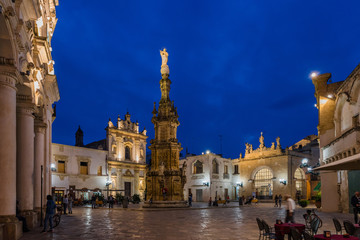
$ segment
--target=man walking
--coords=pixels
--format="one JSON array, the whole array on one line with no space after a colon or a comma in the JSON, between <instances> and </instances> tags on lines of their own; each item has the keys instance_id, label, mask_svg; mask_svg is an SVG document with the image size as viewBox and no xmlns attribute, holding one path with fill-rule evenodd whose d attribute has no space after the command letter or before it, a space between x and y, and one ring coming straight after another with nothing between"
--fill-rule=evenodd
<instances>
[{"instance_id":1,"label":"man walking","mask_svg":"<svg viewBox=\"0 0 360 240\"><path fill-rule=\"evenodd\" d=\"M49 222L50 228L49 232L52 232L53 230L53 217L55 212L56 206L55 202L52 200L52 196L51 195L47 195L46 212L44 223L44 227L42 231L42 232L46 232L47 227L47 223Z\"/></svg>"},{"instance_id":2,"label":"man walking","mask_svg":"<svg viewBox=\"0 0 360 240\"><path fill-rule=\"evenodd\" d=\"M294 217L295 205L296 205L294 200L292 199L290 195L286 195L285 197L286 205L286 214L285 223L292 222L290 223L294 223Z\"/></svg>"},{"instance_id":3,"label":"man walking","mask_svg":"<svg viewBox=\"0 0 360 240\"><path fill-rule=\"evenodd\" d=\"M355 192L354 196L352 196L351 200L351 204L353 207L354 218L355 224L358 224L359 223L358 216L359 212L360 214L360 194L359 192Z\"/></svg>"}]
</instances>

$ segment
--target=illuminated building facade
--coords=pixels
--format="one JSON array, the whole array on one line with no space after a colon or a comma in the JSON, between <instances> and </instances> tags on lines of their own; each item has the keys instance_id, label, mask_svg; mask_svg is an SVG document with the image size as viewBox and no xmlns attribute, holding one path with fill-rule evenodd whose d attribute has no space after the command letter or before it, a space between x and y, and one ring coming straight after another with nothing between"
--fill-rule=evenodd
<instances>
[{"instance_id":1,"label":"illuminated building facade","mask_svg":"<svg viewBox=\"0 0 360 240\"><path fill-rule=\"evenodd\" d=\"M318 176L311 173L310 166L315 166L319 160L319 152L317 136L312 135L305 138L295 144L289 148L283 149L280 145L280 138L275 139L277 144L273 143L271 147L266 147L264 143L264 137L261 135L259 139L260 143L259 148L253 149L252 145L247 143L244 156L241 154L239 158L231 160L209 152L201 155L186 156L185 158L180 160L180 166L186 163L187 167L186 173L187 181L184 188L184 194L186 198L192 192L194 201L208 201L210 197L213 199L226 199L228 195L230 200L236 200L241 196L255 196L260 199L271 199L276 195L283 194L281 195L290 194L294 198L309 199L317 193L314 190L319 182Z\"/></svg>"},{"instance_id":2,"label":"illuminated building facade","mask_svg":"<svg viewBox=\"0 0 360 240\"><path fill-rule=\"evenodd\" d=\"M83 144L83 131L79 128L76 134L76 142L74 146L59 144L52 144L53 154L52 163L54 167L52 176L53 182L53 190L55 195L62 195L66 193L72 193L75 198L80 198L87 200L91 197L94 192L100 192L106 197L108 192L114 196L118 193L129 197L135 194L139 194L142 199L145 191L146 145L146 129L139 133L139 126L138 122L132 122L128 112L123 120L118 116L117 127L109 120L106 130L106 139L90 143L86 145Z\"/></svg>"},{"instance_id":3,"label":"illuminated building facade","mask_svg":"<svg viewBox=\"0 0 360 240\"><path fill-rule=\"evenodd\" d=\"M16 200L18 200L20 213L25 217L29 228L34 228L38 224L41 202L45 204L46 195L51 193L50 163L52 131L52 124L56 114L52 104L60 99L56 76L54 72L54 62L51 55L51 41L57 21L55 8L58 3L58 0L28 1L14 1L0 0L0 7L0 136L0 189L2 193L0 197L0 229L1 239L19 239L22 234L22 223L15 218L16 210ZM41 181L42 176L44 180L42 185Z\"/></svg>"},{"instance_id":4,"label":"illuminated building facade","mask_svg":"<svg viewBox=\"0 0 360 240\"><path fill-rule=\"evenodd\" d=\"M320 158L321 166L316 169L321 173L322 191L322 207L323 211L332 212L351 212L350 199L354 194L355 191L359 191L360 171L360 143L359 139L360 135L359 119L360 105L360 66L359 64L344 81L336 82L331 82L331 74L329 73L312 75L312 80L315 87L315 99L316 97L319 118L318 129L320 140Z\"/></svg>"}]
</instances>

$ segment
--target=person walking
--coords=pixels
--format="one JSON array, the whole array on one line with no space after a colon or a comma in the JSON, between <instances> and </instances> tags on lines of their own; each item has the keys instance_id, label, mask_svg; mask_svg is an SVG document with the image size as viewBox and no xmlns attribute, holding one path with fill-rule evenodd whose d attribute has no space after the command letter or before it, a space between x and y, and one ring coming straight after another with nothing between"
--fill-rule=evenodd
<instances>
[{"instance_id":1,"label":"person walking","mask_svg":"<svg viewBox=\"0 0 360 240\"><path fill-rule=\"evenodd\" d=\"M192 204L192 194L190 191L188 199L189 205L191 208Z\"/></svg>"},{"instance_id":2,"label":"person walking","mask_svg":"<svg viewBox=\"0 0 360 240\"><path fill-rule=\"evenodd\" d=\"M53 200L51 195L47 195L46 212L44 223L44 227L42 231L42 232L46 232L47 226L48 221L50 227L49 232L52 232L53 230L53 217L55 212L56 206L55 202Z\"/></svg>"},{"instance_id":3,"label":"person walking","mask_svg":"<svg viewBox=\"0 0 360 240\"><path fill-rule=\"evenodd\" d=\"M294 223L294 219L295 207L296 206L295 202L291 197L290 195L286 195L285 197L286 205L286 214L285 223L292 222L290 223Z\"/></svg>"},{"instance_id":4,"label":"person walking","mask_svg":"<svg viewBox=\"0 0 360 240\"><path fill-rule=\"evenodd\" d=\"M73 199L71 195L69 193L68 202L68 213L71 214L72 214Z\"/></svg>"},{"instance_id":5,"label":"person walking","mask_svg":"<svg viewBox=\"0 0 360 240\"><path fill-rule=\"evenodd\" d=\"M354 192L356 193L352 196L351 201L351 205L353 206L354 220L355 224L358 224L359 222L358 215L360 212L360 193L358 192Z\"/></svg>"},{"instance_id":6,"label":"person walking","mask_svg":"<svg viewBox=\"0 0 360 240\"><path fill-rule=\"evenodd\" d=\"M279 199L278 195L275 195L274 200L275 200L275 204L274 207L278 207L278 203Z\"/></svg>"},{"instance_id":7,"label":"person walking","mask_svg":"<svg viewBox=\"0 0 360 240\"><path fill-rule=\"evenodd\" d=\"M282 202L282 195L280 194L278 199L279 207L280 208L281 208Z\"/></svg>"},{"instance_id":8,"label":"person walking","mask_svg":"<svg viewBox=\"0 0 360 240\"><path fill-rule=\"evenodd\" d=\"M94 209L96 208L96 198L95 194L93 194L91 200L93 210Z\"/></svg>"},{"instance_id":9,"label":"person walking","mask_svg":"<svg viewBox=\"0 0 360 240\"><path fill-rule=\"evenodd\" d=\"M64 215L68 215L67 214L66 210L67 211L69 201L68 200L67 194L65 194L63 198L64 213Z\"/></svg>"}]
</instances>

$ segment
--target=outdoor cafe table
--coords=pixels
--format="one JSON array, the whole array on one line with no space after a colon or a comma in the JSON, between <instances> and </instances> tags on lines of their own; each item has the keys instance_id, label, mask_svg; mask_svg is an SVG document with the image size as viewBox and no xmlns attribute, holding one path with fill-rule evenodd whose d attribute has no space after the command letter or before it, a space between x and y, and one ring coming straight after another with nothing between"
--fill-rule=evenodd
<instances>
[{"instance_id":1,"label":"outdoor cafe table","mask_svg":"<svg viewBox=\"0 0 360 240\"><path fill-rule=\"evenodd\" d=\"M305 226L304 224L294 223L285 223L281 224L276 224L274 225L275 229L275 232L277 239L283 239L285 234L288 234L288 239L290 240L291 238L290 230L291 228L295 228L301 233L305 230Z\"/></svg>"},{"instance_id":2,"label":"outdoor cafe table","mask_svg":"<svg viewBox=\"0 0 360 240\"><path fill-rule=\"evenodd\" d=\"M322 239L329 240L359 240L359 238L358 237L350 236L347 238L346 238L342 235L331 235L331 237L329 238L323 236L325 235L321 234L318 234L314 236L315 240L324 240Z\"/></svg>"}]
</instances>

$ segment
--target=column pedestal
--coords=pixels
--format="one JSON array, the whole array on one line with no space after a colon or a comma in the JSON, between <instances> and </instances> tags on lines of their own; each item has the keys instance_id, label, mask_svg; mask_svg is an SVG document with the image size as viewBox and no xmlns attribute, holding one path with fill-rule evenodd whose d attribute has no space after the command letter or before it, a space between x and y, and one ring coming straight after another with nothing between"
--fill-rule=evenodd
<instances>
[{"instance_id":1,"label":"column pedestal","mask_svg":"<svg viewBox=\"0 0 360 240\"><path fill-rule=\"evenodd\" d=\"M4 239L11 240L16 240L22 237L23 233L23 227L22 222L18 220L15 216L0 216L0 221L3 225L2 231L3 229L3 235L1 235L0 236L3 236Z\"/></svg>"}]
</instances>

